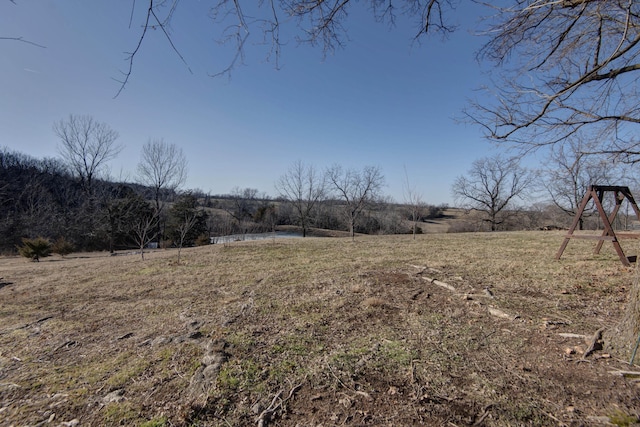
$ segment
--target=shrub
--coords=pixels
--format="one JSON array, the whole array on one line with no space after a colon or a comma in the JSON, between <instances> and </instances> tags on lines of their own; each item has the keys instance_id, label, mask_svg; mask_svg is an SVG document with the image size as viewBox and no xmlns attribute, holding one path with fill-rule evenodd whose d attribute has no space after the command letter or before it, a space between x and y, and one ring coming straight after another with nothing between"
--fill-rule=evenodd
<instances>
[{"instance_id":1,"label":"shrub","mask_svg":"<svg viewBox=\"0 0 640 427\"><path fill-rule=\"evenodd\" d=\"M210 238L208 234L203 234L199 236L198 236L196 240L195 241L195 245L198 246L202 246L210 244Z\"/></svg>"},{"instance_id":2,"label":"shrub","mask_svg":"<svg viewBox=\"0 0 640 427\"><path fill-rule=\"evenodd\" d=\"M52 247L52 252L58 254L63 257L75 251L74 245L63 237L59 237L54 243Z\"/></svg>"},{"instance_id":3,"label":"shrub","mask_svg":"<svg viewBox=\"0 0 640 427\"><path fill-rule=\"evenodd\" d=\"M32 239L23 238L22 241L23 245L17 248L21 255L34 261L39 261L41 258L46 257L51 255L52 247L51 243L47 239L40 237Z\"/></svg>"}]
</instances>

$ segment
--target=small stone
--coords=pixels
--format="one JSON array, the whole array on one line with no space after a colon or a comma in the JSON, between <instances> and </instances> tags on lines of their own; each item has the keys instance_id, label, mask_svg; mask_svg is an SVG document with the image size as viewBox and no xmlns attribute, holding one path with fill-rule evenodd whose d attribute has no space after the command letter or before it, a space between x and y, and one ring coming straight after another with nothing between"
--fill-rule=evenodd
<instances>
[{"instance_id":1,"label":"small stone","mask_svg":"<svg viewBox=\"0 0 640 427\"><path fill-rule=\"evenodd\" d=\"M113 391L108 394L103 398L103 402L106 404L114 402L121 402L125 400L124 394L124 390L122 389L118 389Z\"/></svg>"},{"instance_id":2,"label":"small stone","mask_svg":"<svg viewBox=\"0 0 640 427\"><path fill-rule=\"evenodd\" d=\"M350 399L348 397L344 397L344 398L338 400L339 404L340 404L346 408L347 408L351 407L352 403Z\"/></svg>"},{"instance_id":3,"label":"small stone","mask_svg":"<svg viewBox=\"0 0 640 427\"><path fill-rule=\"evenodd\" d=\"M575 349L570 347L568 347L564 349L564 353L567 355L572 355L576 353Z\"/></svg>"},{"instance_id":4,"label":"small stone","mask_svg":"<svg viewBox=\"0 0 640 427\"><path fill-rule=\"evenodd\" d=\"M156 346L168 344L170 341L171 343L171 339L167 337L160 336L152 340L151 345L155 347Z\"/></svg>"},{"instance_id":5,"label":"small stone","mask_svg":"<svg viewBox=\"0 0 640 427\"><path fill-rule=\"evenodd\" d=\"M252 406L251 409L252 413L256 414L257 415L261 413L262 411L262 405L259 403L261 402L258 402Z\"/></svg>"}]
</instances>

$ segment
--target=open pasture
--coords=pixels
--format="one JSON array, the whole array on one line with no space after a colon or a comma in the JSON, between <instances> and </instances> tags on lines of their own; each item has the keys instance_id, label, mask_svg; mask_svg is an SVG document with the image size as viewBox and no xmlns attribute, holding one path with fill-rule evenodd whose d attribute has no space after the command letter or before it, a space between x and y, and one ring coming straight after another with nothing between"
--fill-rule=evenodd
<instances>
[{"instance_id":1,"label":"open pasture","mask_svg":"<svg viewBox=\"0 0 640 427\"><path fill-rule=\"evenodd\" d=\"M283 239L215 245L183 250L180 265L175 250L150 252L142 262L138 255L81 254L47 258L38 263L15 257L0 258L0 425L288 426L533 425L630 425L640 414L640 388L636 379L611 373L630 369L627 362L601 350L583 359L589 338L600 327L611 327L620 319L635 272L622 266L610 245L593 256L593 242L573 239L559 262L554 258L564 232L508 232L502 233L437 234L375 237ZM637 248L626 245L628 256Z\"/></svg>"}]
</instances>

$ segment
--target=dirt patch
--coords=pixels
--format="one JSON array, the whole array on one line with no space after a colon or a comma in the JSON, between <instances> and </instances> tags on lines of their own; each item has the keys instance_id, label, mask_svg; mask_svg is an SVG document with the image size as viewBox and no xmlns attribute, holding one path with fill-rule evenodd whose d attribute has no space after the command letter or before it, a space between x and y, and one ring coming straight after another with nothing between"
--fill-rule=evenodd
<instances>
[{"instance_id":1,"label":"dirt patch","mask_svg":"<svg viewBox=\"0 0 640 427\"><path fill-rule=\"evenodd\" d=\"M153 251L143 263L138 256L72 258L57 262L30 263L16 258L0 258L4 279L13 283L0 289L0 414L7 425L196 425L200 426L393 425L585 425L628 424L637 421L640 391L636 377L610 373L637 369L600 350L583 359L592 333L617 322L633 274L621 266L614 252L592 257L586 247L571 246L562 261L550 261L562 235L545 233L502 233L498 235L437 235L350 239L297 239L290 241L238 243L183 250L183 262L176 264L174 251Z\"/></svg>"}]
</instances>

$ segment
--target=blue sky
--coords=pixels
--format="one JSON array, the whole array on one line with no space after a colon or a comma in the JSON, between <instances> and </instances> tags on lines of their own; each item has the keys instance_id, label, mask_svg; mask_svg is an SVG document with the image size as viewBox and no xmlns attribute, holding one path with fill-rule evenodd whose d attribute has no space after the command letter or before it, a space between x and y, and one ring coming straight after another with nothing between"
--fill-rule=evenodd
<instances>
[{"instance_id":1,"label":"blue sky","mask_svg":"<svg viewBox=\"0 0 640 427\"><path fill-rule=\"evenodd\" d=\"M395 30L377 22L363 8L349 15L347 46L324 58L321 49L298 45L292 40L283 48L279 70L265 60L265 49L250 44L244 66L235 70L230 77L210 77L229 63L231 50L216 43L220 31L207 16L210 1L182 1L171 25L173 40L189 67L185 67L158 30L150 32L137 59L128 85L116 99L119 84L115 81L127 67L124 53L135 48L146 3L139 1L133 23L129 28L130 2L52 1L0 2L0 37L21 37L47 47L41 48L15 41L0 40L0 145L40 158L57 156L57 138L52 130L53 123L72 114L88 114L118 130L124 149L110 165L111 176L134 180L142 146L150 138L161 138L182 148L189 162L188 188L198 188L216 194L228 193L235 187L252 187L275 197L274 183L297 159L321 169L336 164L346 167L380 166L386 179L385 193L401 203L406 170L411 184L429 204L452 203L450 189L455 177L465 173L475 159L495 153L478 128L456 122L469 99L480 95L477 89L488 81L487 69L480 68L473 55L483 41L468 30L476 24L476 7L461 7L453 17L461 28L445 42L436 37L412 44L413 22L400 19Z\"/></svg>"}]
</instances>

